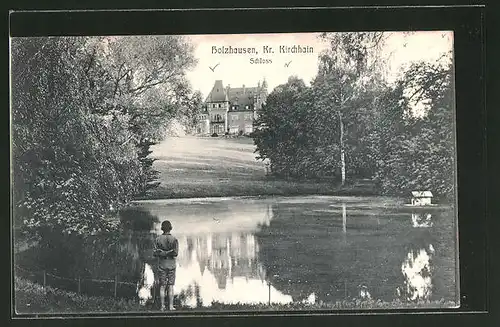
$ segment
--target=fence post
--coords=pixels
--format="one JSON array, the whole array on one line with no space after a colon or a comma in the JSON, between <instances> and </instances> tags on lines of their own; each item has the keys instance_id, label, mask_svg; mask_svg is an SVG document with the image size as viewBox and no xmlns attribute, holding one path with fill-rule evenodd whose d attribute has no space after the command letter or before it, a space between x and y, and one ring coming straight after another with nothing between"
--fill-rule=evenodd
<instances>
[{"instance_id":1,"label":"fence post","mask_svg":"<svg viewBox=\"0 0 500 327\"><path fill-rule=\"evenodd\" d=\"M270 307L271 304L271 283L269 280L268 285L268 303Z\"/></svg>"},{"instance_id":2,"label":"fence post","mask_svg":"<svg viewBox=\"0 0 500 327\"><path fill-rule=\"evenodd\" d=\"M81 280L79 275L78 280L78 294L80 294L81 290Z\"/></svg>"},{"instance_id":3,"label":"fence post","mask_svg":"<svg viewBox=\"0 0 500 327\"><path fill-rule=\"evenodd\" d=\"M119 276L115 275L114 290L114 296L116 299L117 295L117 289L118 277Z\"/></svg>"},{"instance_id":4,"label":"fence post","mask_svg":"<svg viewBox=\"0 0 500 327\"><path fill-rule=\"evenodd\" d=\"M347 283L345 279L344 281L344 285L345 295L345 299L347 299Z\"/></svg>"},{"instance_id":5,"label":"fence post","mask_svg":"<svg viewBox=\"0 0 500 327\"><path fill-rule=\"evenodd\" d=\"M153 284L152 290L152 294L153 304L156 304L157 290L158 292L157 288L157 284L155 281Z\"/></svg>"}]
</instances>

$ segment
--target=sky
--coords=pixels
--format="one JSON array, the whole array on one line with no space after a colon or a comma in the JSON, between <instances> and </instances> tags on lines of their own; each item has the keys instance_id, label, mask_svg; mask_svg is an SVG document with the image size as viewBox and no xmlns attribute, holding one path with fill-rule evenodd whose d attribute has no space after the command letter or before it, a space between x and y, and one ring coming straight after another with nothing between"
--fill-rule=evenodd
<instances>
[{"instance_id":1,"label":"sky","mask_svg":"<svg viewBox=\"0 0 500 327\"><path fill-rule=\"evenodd\" d=\"M307 85L313 79L317 72L318 56L327 45L318 39L319 33L283 33L279 34L256 34L196 35L186 36L195 47L195 56L198 61L197 67L188 72L187 77L195 90L200 90L205 98L213 86L215 80L222 80L224 86L239 87L243 85L248 87L257 86L258 81L267 80L269 93L275 87L286 82L290 76L295 75L303 79ZM445 52L452 50L453 44L453 33L449 31L421 31L412 33L390 32L384 50L384 56L390 57L389 81L394 81L403 67L417 60L435 61ZM213 53L212 48L229 47L236 47L255 48L258 54L225 54ZM313 53L279 53L279 45L290 46L296 45L312 47ZM263 46L271 47L275 53L263 53ZM269 63L251 63L252 59L267 60ZM213 71L209 68L218 65Z\"/></svg>"}]
</instances>

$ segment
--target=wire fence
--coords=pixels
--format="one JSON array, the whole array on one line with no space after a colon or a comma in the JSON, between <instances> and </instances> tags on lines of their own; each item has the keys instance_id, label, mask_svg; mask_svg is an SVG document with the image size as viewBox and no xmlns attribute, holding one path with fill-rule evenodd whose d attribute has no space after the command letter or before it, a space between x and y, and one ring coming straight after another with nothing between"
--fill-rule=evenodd
<instances>
[{"instance_id":1,"label":"wire fence","mask_svg":"<svg viewBox=\"0 0 500 327\"><path fill-rule=\"evenodd\" d=\"M74 278L70 278L57 275L42 269L36 271L23 268L17 265L14 265L17 277L22 277L38 284L42 285L45 290L47 286L74 292L78 294L84 294L96 296L109 296L130 298L136 294L137 283L119 280L119 275L115 274L114 279L107 279L85 278L80 277Z\"/></svg>"},{"instance_id":2,"label":"wire fence","mask_svg":"<svg viewBox=\"0 0 500 327\"><path fill-rule=\"evenodd\" d=\"M16 276L24 278L41 285L45 291L48 286L55 288L62 289L66 291L72 291L78 294L84 294L94 296L112 296L115 298L131 298L137 295L137 283L120 281L117 274L114 279L76 278L72 278L64 277L51 273L46 270L39 268L36 271L23 268L18 265L14 265ZM155 302L158 295L158 288L155 282L152 289L152 301ZM268 300L269 306L271 303L271 284L269 281L267 284L269 288ZM179 295L177 295L175 300L179 300Z\"/></svg>"},{"instance_id":3,"label":"wire fence","mask_svg":"<svg viewBox=\"0 0 500 327\"><path fill-rule=\"evenodd\" d=\"M46 290L48 286L54 288L85 295L94 296L99 296L130 299L137 296L137 288L138 284L130 281L120 281L118 273L112 279L84 278L80 277L73 278L60 276L38 267L34 270L26 269L18 265L14 265L15 271L15 275L31 281L40 285ZM347 299L360 294L353 294L352 284L345 281L338 281L335 286L335 292L337 297L341 299ZM152 301L155 303L159 295L158 290L158 286L155 282L152 289ZM271 305L272 301L272 283L267 280L268 292L268 304Z\"/></svg>"}]
</instances>

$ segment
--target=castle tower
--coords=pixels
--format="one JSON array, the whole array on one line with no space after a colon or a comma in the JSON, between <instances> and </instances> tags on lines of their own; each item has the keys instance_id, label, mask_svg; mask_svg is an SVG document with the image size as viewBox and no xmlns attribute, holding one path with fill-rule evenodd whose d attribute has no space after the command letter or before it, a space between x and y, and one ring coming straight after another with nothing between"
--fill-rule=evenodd
<instances>
[{"instance_id":1,"label":"castle tower","mask_svg":"<svg viewBox=\"0 0 500 327\"><path fill-rule=\"evenodd\" d=\"M227 113L229 109L229 102L226 90L223 85L222 80L216 80L213 87L206 100L207 109L209 117L210 131L210 135L215 133L219 135L224 134L227 130L228 126L227 125Z\"/></svg>"},{"instance_id":2,"label":"castle tower","mask_svg":"<svg viewBox=\"0 0 500 327\"><path fill-rule=\"evenodd\" d=\"M258 90L256 98L256 104L255 108L254 117L256 119L258 118L259 112L262 108L262 107L265 103L266 102L268 93L267 92L267 82L264 78L261 84L259 80L257 90Z\"/></svg>"}]
</instances>

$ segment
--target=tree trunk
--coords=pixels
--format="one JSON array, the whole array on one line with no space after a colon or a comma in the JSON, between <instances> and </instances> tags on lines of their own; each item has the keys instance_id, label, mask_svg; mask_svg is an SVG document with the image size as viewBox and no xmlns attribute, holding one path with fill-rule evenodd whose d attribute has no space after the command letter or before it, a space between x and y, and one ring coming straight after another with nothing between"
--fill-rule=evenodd
<instances>
[{"instance_id":1,"label":"tree trunk","mask_svg":"<svg viewBox=\"0 0 500 327\"><path fill-rule=\"evenodd\" d=\"M341 183L342 187L345 184L346 174L345 160L344 141L344 128L342 119L342 115L340 111L338 111L340 128L340 144L341 164L341 175L342 179Z\"/></svg>"}]
</instances>

